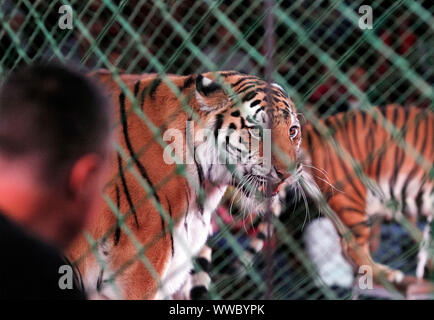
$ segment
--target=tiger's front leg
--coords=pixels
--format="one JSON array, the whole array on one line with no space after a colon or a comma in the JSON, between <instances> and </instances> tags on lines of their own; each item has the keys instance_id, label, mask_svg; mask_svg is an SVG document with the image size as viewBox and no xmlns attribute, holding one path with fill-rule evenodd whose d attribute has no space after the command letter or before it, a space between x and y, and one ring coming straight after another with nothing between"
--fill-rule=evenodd
<instances>
[{"instance_id":1,"label":"tiger's front leg","mask_svg":"<svg viewBox=\"0 0 434 320\"><path fill-rule=\"evenodd\" d=\"M199 271L192 269L190 273L190 276L179 291L173 295L173 299L192 300L199 300L208 298L209 287L211 283L210 273L211 269L212 248L207 245L205 245L196 258L196 262L200 269ZM257 228L257 232L254 237L250 239L250 243L246 250L244 250L241 256L230 266L229 274L236 275L239 277L243 276L246 268L250 267L256 255L262 251L266 240L270 237L274 231L273 224L263 221L261 221ZM271 211L274 217L278 218L282 211L281 205L284 201L286 194L286 187L280 189L278 198L274 198L272 204Z\"/></svg>"},{"instance_id":2,"label":"tiger's front leg","mask_svg":"<svg viewBox=\"0 0 434 320\"><path fill-rule=\"evenodd\" d=\"M198 270L192 269L191 282L191 289L189 292L189 299L194 300L208 299L208 292L211 281L210 275L209 274L211 270L211 265L212 249L206 244L201 250L196 260L197 265L201 268Z\"/></svg>"}]
</instances>

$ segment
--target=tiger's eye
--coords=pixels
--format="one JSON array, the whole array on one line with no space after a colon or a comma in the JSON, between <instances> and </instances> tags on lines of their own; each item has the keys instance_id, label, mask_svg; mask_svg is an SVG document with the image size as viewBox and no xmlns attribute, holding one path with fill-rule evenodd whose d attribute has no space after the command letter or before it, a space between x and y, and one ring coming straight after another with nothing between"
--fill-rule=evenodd
<instances>
[{"instance_id":1,"label":"tiger's eye","mask_svg":"<svg viewBox=\"0 0 434 320\"><path fill-rule=\"evenodd\" d=\"M291 139L291 140L295 139L298 135L300 128L297 126L292 126L289 130L289 135Z\"/></svg>"}]
</instances>

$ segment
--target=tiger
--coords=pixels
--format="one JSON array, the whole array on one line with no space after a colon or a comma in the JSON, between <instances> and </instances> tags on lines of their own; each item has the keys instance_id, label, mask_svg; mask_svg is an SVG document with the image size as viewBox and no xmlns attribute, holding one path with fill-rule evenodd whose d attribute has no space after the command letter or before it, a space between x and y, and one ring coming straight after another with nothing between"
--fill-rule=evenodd
<instances>
[{"instance_id":1,"label":"tiger","mask_svg":"<svg viewBox=\"0 0 434 320\"><path fill-rule=\"evenodd\" d=\"M388 220L401 220L404 216L415 226L419 217L425 217L430 222L434 211L433 166L434 158L434 143L433 138L434 126L433 115L430 109L420 109L416 107L401 107L397 105L389 105L381 108L376 107L366 111L360 110L341 113L323 120L324 126L328 132L324 135L312 124L305 126L306 133L303 148L307 159L304 167L313 177L331 209L335 212L341 222L354 235L350 239L342 238L345 252L358 270L362 265L371 267L374 282L381 283L384 279L398 285L404 281L404 274L400 271L374 262L371 256L369 242L372 230L372 225L376 218ZM346 231L337 225L340 234Z\"/></svg>"},{"instance_id":2,"label":"tiger","mask_svg":"<svg viewBox=\"0 0 434 320\"><path fill-rule=\"evenodd\" d=\"M356 270L363 266L371 267L374 282L381 284L386 280L402 289L412 283L413 279L405 279L405 275L400 271L375 262L372 258L371 251L376 246L372 244L372 234L378 227L382 220L400 220L405 216L414 227L418 219L425 218L427 223L422 235L425 240L429 239L430 225L434 211L433 167L434 157L434 129L433 114L430 109L421 109L417 107L404 107L397 105L388 105L384 107L373 107L368 110L356 110L345 112L320 120L316 123L307 123L302 126L303 138L301 145L300 158L303 173L300 180L303 191L315 201L319 210L326 203L339 219L333 221L337 230L340 234L343 252ZM249 264L262 249L266 240L270 237L273 227L263 220L258 226L258 230L240 260ZM280 189L278 196L281 200L275 203L273 214L277 219L283 208L289 204L283 202L289 194L301 191L294 184ZM424 267L427 263L426 247L420 246L416 275L419 279L423 277ZM189 298L195 298L200 287L204 292L210 284L196 283L188 294ZM346 231L351 231L352 237L347 237ZM210 261L210 255L205 257Z\"/></svg>"},{"instance_id":3,"label":"tiger","mask_svg":"<svg viewBox=\"0 0 434 320\"><path fill-rule=\"evenodd\" d=\"M67 255L72 262L83 288L91 299L169 299L187 280L192 264L192 257L198 254L210 234L211 216L228 186L235 186L239 192L243 205L251 211L264 212L270 202L275 202L280 185L293 181L297 171L301 137L301 128L295 104L280 85L266 82L258 77L233 71L221 71L183 76L150 74L112 74L106 70L99 70L89 74L108 92L118 124L116 131L118 147L111 162L112 177L104 190L106 205L92 218L86 231L68 250ZM174 144L176 137L186 145L183 160ZM265 129L269 129L272 146L267 146ZM226 161L219 161L220 149L227 153ZM271 150L268 163L265 150ZM245 160L228 164L231 159ZM260 147L252 150L253 143Z\"/></svg>"}]
</instances>

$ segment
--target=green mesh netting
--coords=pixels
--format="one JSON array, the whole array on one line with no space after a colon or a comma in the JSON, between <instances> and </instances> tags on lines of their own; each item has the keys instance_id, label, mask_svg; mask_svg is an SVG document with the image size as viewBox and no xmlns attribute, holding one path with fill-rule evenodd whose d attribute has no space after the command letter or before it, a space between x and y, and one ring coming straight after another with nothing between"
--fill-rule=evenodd
<instances>
[{"instance_id":1,"label":"green mesh netting","mask_svg":"<svg viewBox=\"0 0 434 320\"><path fill-rule=\"evenodd\" d=\"M359 6L366 4L361 0L351 1L269 1L270 11L264 1L182 0L178 1L136 0L61 1L29 0L0 0L0 82L15 68L35 61L55 59L74 64L88 70L101 68L129 73L157 73L163 77L167 74L189 74L211 71L232 69L265 78L270 77L287 91L300 111L313 122L338 112L358 108L367 109L375 105L397 104L432 109L433 89L434 6L428 1L399 0L395 1L372 1L373 23L372 29L360 29L359 24ZM215 222L219 229L208 242L214 249L210 296L217 299L258 298L290 299L351 298L357 296L352 287L330 286L318 278L318 273L304 247L303 234L306 225L319 215L310 204L310 214L307 218L305 205L301 202L296 209L288 208L281 218L272 220L276 234L266 248L274 248L271 262L262 252L255 259L255 263L241 276L227 275L225 271L247 246L247 227L236 229L216 215ZM387 223L381 227L381 245L374 255L376 260L414 275L418 245L408 230L399 223ZM73 29L59 29L60 5L70 5L73 9ZM110 197L104 196L115 214L120 215ZM127 161L129 156L118 147L118 151ZM147 266L146 255L137 256ZM144 117L144 125L153 126ZM272 14L271 25L266 22ZM273 42L267 41L271 33ZM88 238L91 243L100 241ZM140 181L146 191L148 186ZM267 68L273 72L267 75Z\"/></svg>"}]
</instances>

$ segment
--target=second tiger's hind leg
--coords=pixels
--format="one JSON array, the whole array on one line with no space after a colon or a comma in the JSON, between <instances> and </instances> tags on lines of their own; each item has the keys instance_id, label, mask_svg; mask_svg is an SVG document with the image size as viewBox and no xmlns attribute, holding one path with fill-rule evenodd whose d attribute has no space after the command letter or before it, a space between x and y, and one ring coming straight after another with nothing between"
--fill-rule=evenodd
<instances>
[{"instance_id":1,"label":"second tiger's hind leg","mask_svg":"<svg viewBox=\"0 0 434 320\"><path fill-rule=\"evenodd\" d=\"M356 273L363 272L363 267L368 269L372 274L374 282L380 284L385 280L399 285L404 280L404 275L401 271L393 269L387 266L375 262L372 258L370 249L371 227L367 216L362 206L356 207L353 202L350 207L340 203L339 205L336 201L329 204L338 214L341 220L351 232L352 237L343 237L342 239L344 250L356 267Z\"/></svg>"},{"instance_id":2,"label":"second tiger's hind leg","mask_svg":"<svg viewBox=\"0 0 434 320\"><path fill-rule=\"evenodd\" d=\"M367 225L362 232L368 235L366 239L362 239L355 231L353 239L347 240L343 239L343 244L349 258L353 261L357 268L357 272L362 274L367 270L364 268L368 267L373 277L373 282L380 284L385 280L392 283L399 284L403 281L404 275L401 271L393 269L385 265L375 262L372 258L369 246L369 237L370 229ZM359 226L359 233L361 228Z\"/></svg>"}]
</instances>

